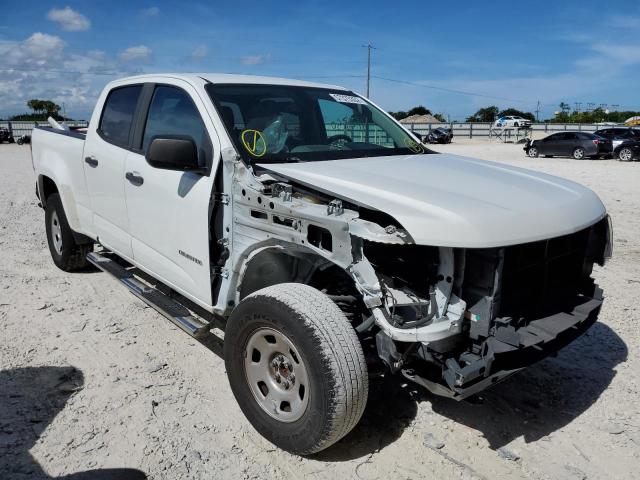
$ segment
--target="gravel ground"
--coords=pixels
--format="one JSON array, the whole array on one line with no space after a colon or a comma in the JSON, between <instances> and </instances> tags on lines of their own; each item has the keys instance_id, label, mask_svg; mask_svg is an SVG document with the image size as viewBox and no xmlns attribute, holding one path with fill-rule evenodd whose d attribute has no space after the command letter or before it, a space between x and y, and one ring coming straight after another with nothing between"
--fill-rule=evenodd
<instances>
[{"instance_id":1,"label":"gravel ground","mask_svg":"<svg viewBox=\"0 0 640 480\"><path fill-rule=\"evenodd\" d=\"M637 301L640 291L640 163L525 158L520 146L484 143L443 145L440 150L533 168L575 180L596 190L613 216L615 235L614 260L594 272L607 297L598 324L554 358L548 359L496 386L471 405L439 398L395 378L373 384L363 420L350 435L328 450L308 459L280 452L254 432L235 403L226 379L219 338L203 344L191 339L104 274L91 270L70 275L54 268L46 246L42 209L38 209L28 146L0 145L0 321L3 329L0 347L0 478L136 479L265 478L534 478L538 479L635 478L640 467L639 337Z\"/></svg>"}]
</instances>

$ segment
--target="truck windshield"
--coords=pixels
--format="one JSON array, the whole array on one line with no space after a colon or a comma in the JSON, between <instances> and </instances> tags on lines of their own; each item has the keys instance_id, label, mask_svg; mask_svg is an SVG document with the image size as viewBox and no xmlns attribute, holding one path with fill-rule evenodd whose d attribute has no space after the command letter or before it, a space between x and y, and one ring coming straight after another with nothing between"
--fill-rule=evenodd
<instances>
[{"instance_id":1,"label":"truck windshield","mask_svg":"<svg viewBox=\"0 0 640 480\"><path fill-rule=\"evenodd\" d=\"M365 100L349 91L295 86L240 84L207 84L207 90L220 115L227 130L238 151L247 163L291 162L331 160L365 157L432 153L408 134L385 114Z\"/></svg>"}]
</instances>

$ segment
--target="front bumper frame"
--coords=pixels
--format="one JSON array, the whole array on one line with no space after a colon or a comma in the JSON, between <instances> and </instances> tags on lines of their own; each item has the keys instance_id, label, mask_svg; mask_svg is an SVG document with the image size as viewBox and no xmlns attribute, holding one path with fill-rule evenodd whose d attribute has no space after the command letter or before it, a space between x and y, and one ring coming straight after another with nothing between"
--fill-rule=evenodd
<instances>
[{"instance_id":1,"label":"front bumper frame","mask_svg":"<svg viewBox=\"0 0 640 480\"><path fill-rule=\"evenodd\" d=\"M603 302L602 289L596 288L592 299L581 294L575 298L571 309L529 322L527 326L517 329L511 326L503 326L495 329L494 334L486 339L485 355L473 362L462 367L454 358L448 359L442 372L442 378L438 381L430 379L409 368L402 370L403 375L408 379L423 386L435 394L458 400L462 400L487 388L503 380L526 367L553 354L576 339L595 323Z\"/></svg>"}]
</instances>

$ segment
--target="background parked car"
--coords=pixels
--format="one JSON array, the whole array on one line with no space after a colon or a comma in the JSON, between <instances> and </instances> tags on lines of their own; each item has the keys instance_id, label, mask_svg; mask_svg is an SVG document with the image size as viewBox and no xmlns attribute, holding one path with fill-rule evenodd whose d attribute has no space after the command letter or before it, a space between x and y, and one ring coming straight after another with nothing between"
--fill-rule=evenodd
<instances>
[{"instance_id":1,"label":"background parked car","mask_svg":"<svg viewBox=\"0 0 640 480\"><path fill-rule=\"evenodd\" d=\"M532 157L537 157L543 155L548 157L555 156L570 156L576 159L593 158L599 158L610 156L613 150L611 140L596 135L591 133L581 132L563 132L553 134L541 140L528 141L524 148L528 155Z\"/></svg>"},{"instance_id":2,"label":"background parked car","mask_svg":"<svg viewBox=\"0 0 640 480\"><path fill-rule=\"evenodd\" d=\"M425 138L426 142L434 144L435 143L444 144L451 143L453 136L452 129L444 127L438 127L427 134Z\"/></svg>"},{"instance_id":3,"label":"background parked car","mask_svg":"<svg viewBox=\"0 0 640 480\"><path fill-rule=\"evenodd\" d=\"M640 160L640 140L633 140L631 141L626 141L620 144L614 149L613 153L613 157L618 159L621 161L625 161Z\"/></svg>"},{"instance_id":4,"label":"background parked car","mask_svg":"<svg viewBox=\"0 0 640 480\"><path fill-rule=\"evenodd\" d=\"M600 129L594 132L594 134L602 137L607 138L612 141L613 148L615 149L624 142L631 140L640 140L640 130L627 127L612 127Z\"/></svg>"},{"instance_id":5,"label":"background parked car","mask_svg":"<svg viewBox=\"0 0 640 480\"><path fill-rule=\"evenodd\" d=\"M494 126L499 127L512 127L529 128L531 125L531 121L522 117L516 116L503 116L505 117L500 117L495 121Z\"/></svg>"},{"instance_id":6,"label":"background parked car","mask_svg":"<svg viewBox=\"0 0 640 480\"><path fill-rule=\"evenodd\" d=\"M14 143L14 139L10 130L4 127L0 127L0 143L6 142L13 143Z\"/></svg>"}]
</instances>

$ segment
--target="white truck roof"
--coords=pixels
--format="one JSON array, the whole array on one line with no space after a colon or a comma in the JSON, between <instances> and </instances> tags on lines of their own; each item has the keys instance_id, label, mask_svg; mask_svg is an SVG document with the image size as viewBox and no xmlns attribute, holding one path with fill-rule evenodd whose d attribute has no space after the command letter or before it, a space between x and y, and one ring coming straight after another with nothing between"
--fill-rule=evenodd
<instances>
[{"instance_id":1,"label":"white truck roof","mask_svg":"<svg viewBox=\"0 0 640 480\"><path fill-rule=\"evenodd\" d=\"M116 80L119 84L148 79L161 77L182 79L194 83L199 83L204 80L213 83L255 84L277 85L298 86L347 90L343 87L334 85L311 82L301 80L276 77L218 73L153 73L123 78Z\"/></svg>"}]
</instances>

